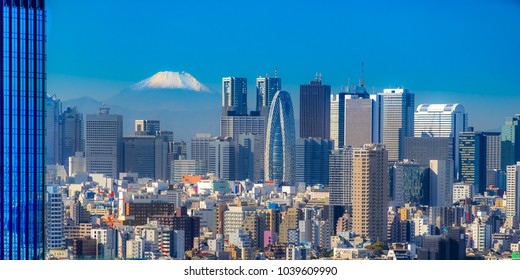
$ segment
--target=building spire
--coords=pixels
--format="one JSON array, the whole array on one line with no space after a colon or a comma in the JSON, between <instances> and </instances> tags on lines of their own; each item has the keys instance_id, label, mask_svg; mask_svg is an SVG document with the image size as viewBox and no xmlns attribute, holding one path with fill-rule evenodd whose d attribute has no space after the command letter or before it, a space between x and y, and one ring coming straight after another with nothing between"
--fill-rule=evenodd
<instances>
[{"instance_id":1,"label":"building spire","mask_svg":"<svg viewBox=\"0 0 520 280\"><path fill-rule=\"evenodd\" d=\"M278 70L276 67L274 72L275 78L278 78Z\"/></svg>"},{"instance_id":2,"label":"building spire","mask_svg":"<svg viewBox=\"0 0 520 280\"><path fill-rule=\"evenodd\" d=\"M361 87L364 87L365 86L364 81L364 62L362 62L362 76L361 83Z\"/></svg>"}]
</instances>

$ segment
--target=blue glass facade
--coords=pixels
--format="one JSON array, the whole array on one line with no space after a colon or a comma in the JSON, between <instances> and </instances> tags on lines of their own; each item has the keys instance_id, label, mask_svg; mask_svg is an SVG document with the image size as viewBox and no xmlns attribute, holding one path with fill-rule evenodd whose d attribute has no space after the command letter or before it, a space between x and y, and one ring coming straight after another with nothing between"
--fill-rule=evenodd
<instances>
[{"instance_id":1,"label":"blue glass facade","mask_svg":"<svg viewBox=\"0 0 520 280\"><path fill-rule=\"evenodd\" d=\"M1 210L0 221L0 259L43 259L43 241L44 149L44 114L45 78L45 12L43 0L2 0L2 18L0 22L2 31L2 78L0 84L3 94L0 104L1 115L0 128L2 132L0 143L2 150L0 157L3 174L0 178L0 206Z\"/></svg>"}]
</instances>

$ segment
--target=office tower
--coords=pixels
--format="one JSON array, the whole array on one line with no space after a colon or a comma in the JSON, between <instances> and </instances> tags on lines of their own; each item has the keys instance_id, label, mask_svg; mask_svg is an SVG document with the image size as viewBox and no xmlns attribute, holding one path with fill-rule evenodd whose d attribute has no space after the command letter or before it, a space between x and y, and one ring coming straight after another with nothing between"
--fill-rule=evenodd
<instances>
[{"instance_id":1,"label":"office tower","mask_svg":"<svg viewBox=\"0 0 520 280\"><path fill-rule=\"evenodd\" d=\"M275 95L272 102L268 117L267 125L264 164L265 180L269 181L273 180L286 182L290 184L295 181L295 136L294 113L291 98L289 93L285 91L278 91Z\"/></svg>"},{"instance_id":2,"label":"office tower","mask_svg":"<svg viewBox=\"0 0 520 280\"><path fill-rule=\"evenodd\" d=\"M269 112L270 105L273 99L276 92L282 90L282 83L281 78L279 78L277 74L277 70L275 68L275 76L270 78L268 74L264 77L260 76L256 79L256 111L260 112L262 116L263 115L267 115Z\"/></svg>"},{"instance_id":3,"label":"office tower","mask_svg":"<svg viewBox=\"0 0 520 280\"><path fill-rule=\"evenodd\" d=\"M246 206L229 206L228 209L224 209L220 208L217 212L223 213L222 222L223 234L225 239L229 239L230 235L235 232L242 227L244 219L248 216L251 216L255 214L255 207ZM216 222L215 225L219 225Z\"/></svg>"},{"instance_id":4,"label":"office tower","mask_svg":"<svg viewBox=\"0 0 520 280\"><path fill-rule=\"evenodd\" d=\"M61 114L62 108L61 101L54 96L48 96L48 94L45 98L45 161L46 165L62 164L62 155L61 157L63 127L62 123Z\"/></svg>"},{"instance_id":5,"label":"office tower","mask_svg":"<svg viewBox=\"0 0 520 280\"><path fill-rule=\"evenodd\" d=\"M187 151L186 142L182 141L173 142L169 142L170 147L169 148L169 152L170 154L170 149L171 147L172 159L172 160L187 159Z\"/></svg>"},{"instance_id":6,"label":"office tower","mask_svg":"<svg viewBox=\"0 0 520 280\"><path fill-rule=\"evenodd\" d=\"M134 129L135 135L153 135L155 136L160 130L160 121L158 120L135 120L135 124Z\"/></svg>"},{"instance_id":7,"label":"office tower","mask_svg":"<svg viewBox=\"0 0 520 280\"><path fill-rule=\"evenodd\" d=\"M208 172L213 174L217 177L221 179L228 180L235 180L235 149L233 140L230 138L223 138L219 137L219 138L212 140L209 145L209 166Z\"/></svg>"},{"instance_id":8,"label":"office tower","mask_svg":"<svg viewBox=\"0 0 520 280\"><path fill-rule=\"evenodd\" d=\"M459 145L460 161L458 181L473 184L477 193L483 194L486 189L486 177L487 173L486 164L487 163L486 156L486 138L484 134L480 132L469 131L461 133Z\"/></svg>"},{"instance_id":9,"label":"office tower","mask_svg":"<svg viewBox=\"0 0 520 280\"><path fill-rule=\"evenodd\" d=\"M388 150L389 155L388 156L389 161L395 161L402 160L404 156L404 138L413 136L414 126L414 109L415 95L406 89L396 88L398 89L384 89L382 94L383 106L383 125L382 142Z\"/></svg>"},{"instance_id":10,"label":"office tower","mask_svg":"<svg viewBox=\"0 0 520 280\"><path fill-rule=\"evenodd\" d=\"M87 161L87 173L98 173L103 174L112 178L118 178L118 173L123 170L123 119L122 115L110 114L108 107L102 106L99 110L97 114L86 114L86 145L85 154Z\"/></svg>"},{"instance_id":11,"label":"office tower","mask_svg":"<svg viewBox=\"0 0 520 280\"><path fill-rule=\"evenodd\" d=\"M236 116L247 115L247 78L230 77L222 78L222 116Z\"/></svg>"},{"instance_id":12,"label":"office tower","mask_svg":"<svg viewBox=\"0 0 520 280\"><path fill-rule=\"evenodd\" d=\"M379 241L386 241L387 229L388 189L389 180L388 175L388 152L384 146L379 144L366 144L361 148L353 148L353 159L352 172L353 170L352 205L353 230L358 234L372 240Z\"/></svg>"},{"instance_id":13,"label":"office tower","mask_svg":"<svg viewBox=\"0 0 520 280\"><path fill-rule=\"evenodd\" d=\"M418 106L414 116L414 137L452 137L454 140L454 152L455 172L458 173L459 163L459 155L458 146L460 133L467 131L468 127L468 116L464 108L461 104L422 104Z\"/></svg>"},{"instance_id":14,"label":"office tower","mask_svg":"<svg viewBox=\"0 0 520 280\"><path fill-rule=\"evenodd\" d=\"M329 162L329 205L339 205L351 208L352 204L352 159L352 148L347 146L343 148L331 151Z\"/></svg>"},{"instance_id":15,"label":"office tower","mask_svg":"<svg viewBox=\"0 0 520 280\"><path fill-rule=\"evenodd\" d=\"M51 249L59 249L63 248L64 244L64 213L65 213L63 200L62 195L58 186L54 185L46 186L45 201L45 250L47 254Z\"/></svg>"},{"instance_id":16,"label":"office tower","mask_svg":"<svg viewBox=\"0 0 520 280\"><path fill-rule=\"evenodd\" d=\"M313 138L330 139L330 97L331 89L329 85L322 85L321 76L316 75L316 79L308 84L300 85L300 138L307 138L311 137Z\"/></svg>"},{"instance_id":17,"label":"office tower","mask_svg":"<svg viewBox=\"0 0 520 280\"><path fill-rule=\"evenodd\" d=\"M209 144L213 138L210 134L197 133L193 139L192 137L191 144L191 159L196 160L200 162L203 168L203 173L208 172L209 168Z\"/></svg>"},{"instance_id":18,"label":"office tower","mask_svg":"<svg viewBox=\"0 0 520 280\"><path fill-rule=\"evenodd\" d=\"M503 126L502 124L501 137L501 169L505 171L507 166L516 164L516 162L520 161L520 114L516 114L515 116L511 117L507 117Z\"/></svg>"},{"instance_id":19,"label":"office tower","mask_svg":"<svg viewBox=\"0 0 520 280\"><path fill-rule=\"evenodd\" d=\"M393 164L390 169L390 193L393 202L392 206L397 207L403 207L407 204L416 205L429 205L429 169L417 163L405 160L404 161L400 161Z\"/></svg>"},{"instance_id":20,"label":"office tower","mask_svg":"<svg viewBox=\"0 0 520 280\"><path fill-rule=\"evenodd\" d=\"M512 224L512 228L518 228L518 224L520 219L520 161L515 165L511 165L507 166L506 193L507 196L506 201L506 217L510 220Z\"/></svg>"},{"instance_id":21,"label":"office tower","mask_svg":"<svg viewBox=\"0 0 520 280\"><path fill-rule=\"evenodd\" d=\"M453 196L452 194L453 199L453 203L466 199L473 199L474 191L474 187L472 184L462 183L454 183L453 186Z\"/></svg>"},{"instance_id":22,"label":"office tower","mask_svg":"<svg viewBox=\"0 0 520 280\"><path fill-rule=\"evenodd\" d=\"M425 167L429 167L430 160L454 160L453 138L449 137L406 137L404 147L404 158L415 162Z\"/></svg>"},{"instance_id":23,"label":"office tower","mask_svg":"<svg viewBox=\"0 0 520 280\"><path fill-rule=\"evenodd\" d=\"M237 166L236 170L237 174L237 180L253 179L255 181L262 180L263 176L264 175L259 173L263 170L263 152L265 147L260 145L265 141L261 141L259 135L249 134L238 134L237 154L236 152L237 160Z\"/></svg>"},{"instance_id":24,"label":"office tower","mask_svg":"<svg viewBox=\"0 0 520 280\"><path fill-rule=\"evenodd\" d=\"M486 186L492 185L502 189L506 188L505 187L504 180L502 180L505 175L505 170L501 170L501 132L483 132L486 140Z\"/></svg>"},{"instance_id":25,"label":"office tower","mask_svg":"<svg viewBox=\"0 0 520 280\"><path fill-rule=\"evenodd\" d=\"M222 116L220 120L220 137L232 137L235 147L235 154L238 156L239 150L239 135L244 134L254 135L258 144L257 149L254 155L254 163L253 172L255 177L248 178L257 181L264 179L264 159L267 116L255 114L252 111L252 115L232 116ZM243 178L238 173L236 178ZM236 170L240 173L240 168ZM238 165L238 158L236 163Z\"/></svg>"},{"instance_id":26,"label":"office tower","mask_svg":"<svg viewBox=\"0 0 520 280\"><path fill-rule=\"evenodd\" d=\"M171 175L170 182L181 182L183 177L185 176L192 175L203 175L202 169L203 169L200 163L196 160L190 160L183 159L179 160L176 160L172 161L171 170Z\"/></svg>"},{"instance_id":27,"label":"office tower","mask_svg":"<svg viewBox=\"0 0 520 280\"><path fill-rule=\"evenodd\" d=\"M430 191L430 199L429 206L434 207L442 207L451 206L453 201L452 197L453 193L452 191L453 179L453 160L431 160L430 163L429 181Z\"/></svg>"},{"instance_id":28,"label":"office tower","mask_svg":"<svg viewBox=\"0 0 520 280\"><path fill-rule=\"evenodd\" d=\"M72 108L68 107L62 114L61 117L63 126L62 141L62 159L61 161L67 170L68 167L68 158L74 156L78 152L84 152L83 125L83 115L77 111L76 107Z\"/></svg>"},{"instance_id":29,"label":"office tower","mask_svg":"<svg viewBox=\"0 0 520 280\"><path fill-rule=\"evenodd\" d=\"M329 155L333 145L332 141L327 139L312 138L302 139L300 138L296 140L296 145L295 176L296 182L303 182L307 185L323 184L328 186L329 182Z\"/></svg>"},{"instance_id":30,"label":"office tower","mask_svg":"<svg viewBox=\"0 0 520 280\"><path fill-rule=\"evenodd\" d=\"M124 171L127 172L137 173L140 178L149 178L157 180L167 180L167 162L168 142L164 141L165 139L156 136L140 135L136 135L134 136L129 136L123 137L124 149Z\"/></svg>"},{"instance_id":31,"label":"office tower","mask_svg":"<svg viewBox=\"0 0 520 280\"><path fill-rule=\"evenodd\" d=\"M164 139L166 140L164 141L173 142L174 140L174 136L173 131L169 131L161 130L155 132L155 135Z\"/></svg>"},{"instance_id":32,"label":"office tower","mask_svg":"<svg viewBox=\"0 0 520 280\"><path fill-rule=\"evenodd\" d=\"M44 169L45 165L56 163L45 161L45 136L47 132L45 127L46 85L45 62L46 62L45 33L46 19L45 4L43 0L34 1L3 1L2 8L2 78L0 84L3 94L0 103L2 117L0 123L2 134L0 164L4 170L0 178L0 259L24 260L29 259L43 259L44 233Z\"/></svg>"}]
</instances>

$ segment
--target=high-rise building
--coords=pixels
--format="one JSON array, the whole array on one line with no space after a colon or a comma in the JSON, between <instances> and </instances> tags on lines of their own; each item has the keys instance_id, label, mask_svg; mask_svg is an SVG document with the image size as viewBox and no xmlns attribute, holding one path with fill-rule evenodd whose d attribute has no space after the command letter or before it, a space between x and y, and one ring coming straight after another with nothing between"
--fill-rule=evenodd
<instances>
[{"instance_id":1,"label":"high-rise building","mask_svg":"<svg viewBox=\"0 0 520 280\"><path fill-rule=\"evenodd\" d=\"M520 114L516 114L515 116L506 118L505 123L502 127L501 134L501 169L506 170L507 166L516 164L516 162L520 161Z\"/></svg>"},{"instance_id":2,"label":"high-rise building","mask_svg":"<svg viewBox=\"0 0 520 280\"><path fill-rule=\"evenodd\" d=\"M511 165L507 166L507 170L506 193L507 196L506 201L506 217L511 220L513 228L517 228L520 218L520 161L515 165Z\"/></svg>"},{"instance_id":3,"label":"high-rise building","mask_svg":"<svg viewBox=\"0 0 520 280\"><path fill-rule=\"evenodd\" d=\"M389 182L388 173L388 152L384 146L379 144L366 144L361 148L353 148L353 163L352 168L353 172L352 203L352 212L353 222L352 229L358 234L372 240L386 242L387 232L388 186Z\"/></svg>"},{"instance_id":4,"label":"high-rise building","mask_svg":"<svg viewBox=\"0 0 520 280\"><path fill-rule=\"evenodd\" d=\"M0 84L3 94L0 100L1 115L0 128L2 134L0 164L3 170L0 180L0 259L24 260L29 259L44 259L44 247L44 189L45 141L45 117L46 79L45 68L46 58L45 35L46 17L45 0L35 0L31 1L3 1L1 6L2 52L2 77Z\"/></svg>"},{"instance_id":5,"label":"high-rise building","mask_svg":"<svg viewBox=\"0 0 520 280\"><path fill-rule=\"evenodd\" d=\"M296 140L295 178L296 182L303 182L309 185L321 184L328 185L329 181L329 155L333 145L332 141L327 139L312 138L302 139L300 138Z\"/></svg>"},{"instance_id":6,"label":"high-rise building","mask_svg":"<svg viewBox=\"0 0 520 280\"><path fill-rule=\"evenodd\" d=\"M329 162L329 204L343 206L350 208L352 205L352 163L352 148L347 146L343 148L331 151Z\"/></svg>"},{"instance_id":7,"label":"high-rise building","mask_svg":"<svg viewBox=\"0 0 520 280\"><path fill-rule=\"evenodd\" d=\"M453 197L452 199L453 193L452 189L453 183L453 161L449 160L431 160L430 163L429 181L430 191L430 199L429 206L434 207L446 207L452 205Z\"/></svg>"},{"instance_id":8,"label":"high-rise building","mask_svg":"<svg viewBox=\"0 0 520 280\"><path fill-rule=\"evenodd\" d=\"M281 78L279 78L277 74L277 70L275 68L275 76L271 78L268 74L264 77L261 76L256 79L256 111L260 112L263 115L267 115L269 112L270 105L273 99L276 92L282 90L282 83Z\"/></svg>"},{"instance_id":9,"label":"high-rise building","mask_svg":"<svg viewBox=\"0 0 520 280\"><path fill-rule=\"evenodd\" d=\"M59 249L63 248L64 244L64 216L65 210L62 195L58 186L54 185L46 186L45 201L45 248L47 253L52 249Z\"/></svg>"},{"instance_id":10,"label":"high-rise building","mask_svg":"<svg viewBox=\"0 0 520 280\"><path fill-rule=\"evenodd\" d=\"M68 158L74 156L75 156L76 152L84 152L83 125L83 115L77 111L76 107L72 108L68 107L61 115L63 125L62 152L61 151L62 159L61 161L67 170L68 166Z\"/></svg>"},{"instance_id":11,"label":"high-rise building","mask_svg":"<svg viewBox=\"0 0 520 280\"><path fill-rule=\"evenodd\" d=\"M285 91L278 91L275 95L273 99L268 117L267 125L264 163L265 181L271 181L271 180L290 183L295 182L295 136L294 113L291 98L289 93Z\"/></svg>"},{"instance_id":12,"label":"high-rise building","mask_svg":"<svg viewBox=\"0 0 520 280\"><path fill-rule=\"evenodd\" d=\"M486 140L486 186L492 185L501 188L505 187L502 179L505 174L505 170L501 170L501 132L483 132Z\"/></svg>"},{"instance_id":13,"label":"high-rise building","mask_svg":"<svg viewBox=\"0 0 520 280\"><path fill-rule=\"evenodd\" d=\"M405 137L405 143L404 148L405 148L403 157L414 162L426 167L429 167L430 160L454 160L453 138L449 137Z\"/></svg>"},{"instance_id":14,"label":"high-rise building","mask_svg":"<svg viewBox=\"0 0 520 280\"><path fill-rule=\"evenodd\" d=\"M418 106L414 116L414 137L452 137L454 140L454 152L455 172L458 172L459 164L459 155L458 146L460 133L467 131L468 127L468 116L464 108L461 104L422 104Z\"/></svg>"},{"instance_id":15,"label":"high-rise building","mask_svg":"<svg viewBox=\"0 0 520 280\"><path fill-rule=\"evenodd\" d=\"M310 82L309 84L300 85L300 138L307 138L311 137L313 138L330 139L330 99L331 89L329 85L323 85L321 78L317 75L315 80Z\"/></svg>"},{"instance_id":16,"label":"high-rise building","mask_svg":"<svg viewBox=\"0 0 520 280\"><path fill-rule=\"evenodd\" d=\"M360 147L367 143L381 143L380 133L381 121L381 96L376 94L369 95L364 87L360 86L343 87L343 92L331 95L330 137L334 142L334 148L341 148L345 146Z\"/></svg>"},{"instance_id":17,"label":"high-rise building","mask_svg":"<svg viewBox=\"0 0 520 280\"><path fill-rule=\"evenodd\" d=\"M239 135L245 134L254 135L256 140L258 142L256 151L254 155L254 163L253 172L255 177L248 178L256 181L264 179L264 161L265 139L267 116L255 114L250 115L234 116L222 116L220 120L220 137L231 137L235 146L235 153L237 156L237 160L236 164L238 164L239 144ZM241 170L237 168L237 172L241 172ZM237 174L238 177L244 177Z\"/></svg>"},{"instance_id":18,"label":"high-rise building","mask_svg":"<svg viewBox=\"0 0 520 280\"><path fill-rule=\"evenodd\" d=\"M97 114L86 114L86 147L87 173L98 173L103 174L112 178L118 178L118 173L123 170L123 119L122 115L110 114L108 107L102 106L99 110Z\"/></svg>"},{"instance_id":19,"label":"high-rise building","mask_svg":"<svg viewBox=\"0 0 520 280\"><path fill-rule=\"evenodd\" d=\"M249 134L239 134L238 136L237 151L236 155L237 159L237 166L236 170L237 174L236 180L254 179L254 181L263 180L263 172L261 175L261 171L263 171L263 161L264 153L263 155L264 147L260 143L265 141L260 141L261 136L247 133Z\"/></svg>"},{"instance_id":20,"label":"high-rise building","mask_svg":"<svg viewBox=\"0 0 520 280\"><path fill-rule=\"evenodd\" d=\"M213 174L217 177L221 179L228 180L235 180L236 173L235 168L235 149L233 140L230 138L222 138L220 137L211 141L209 147L209 168L208 172Z\"/></svg>"},{"instance_id":21,"label":"high-rise building","mask_svg":"<svg viewBox=\"0 0 520 280\"><path fill-rule=\"evenodd\" d=\"M191 144L191 159L199 161L201 163L203 170L202 172L204 173L208 172L209 168L209 144L213 138L210 134L201 133L197 133L193 139L192 137Z\"/></svg>"},{"instance_id":22,"label":"high-rise building","mask_svg":"<svg viewBox=\"0 0 520 280\"><path fill-rule=\"evenodd\" d=\"M135 124L134 129L135 135L151 135L155 136L160 130L160 121L158 120L135 120Z\"/></svg>"},{"instance_id":23,"label":"high-rise building","mask_svg":"<svg viewBox=\"0 0 520 280\"><path fill-rule=\"evenodd\" d=\"M127 172L137 173L140 178L151 178L157 180L167 180L167 161L168 143L162 138L154 136L142 135L136 135L134 136L129 136L123 137L124 147L124 171Z\"/></svg>"},{"instance_id":24,"label":"high-rise building","mask_svg":"<svg viewBox=\"0 0 520 280\"><path fill-rule=\"evenodd\" d=\"M48 94L45 98L45 161L46 165L62 164L62 154L61 156L62 148L62 141L63 125L61 117L62 111L62 106L61 101L54 96L48 96Z\"/></svg>"},{"instance_id":25,"label":"high-rise building","mask_svg":"<svg viewBox=\"0 0 520 280\"><path fill-rule=\"evenodd\" d=\"M168 140L167 146L168 146L167 156L167 160L166 164L167 168L167 172L166 177L171 179L172 177L172 173L171 175L173 161L178 160L187 160L187 149L186 142L182 141L173 141L173 138L172 140ZM199 172L205 172L202 168ZM199 164L200 166L200 161Z\"/></svg>"},{"instance_id":26,"label":"high-rise building","mask_svg":"<svg viewBox=\"0 0 520 280\"><path fill-rule=\"evenodd\" d=\"M393 164L390 169L390 193L394 207L403 207L407 204L416 205L429 205L429 170L420 164L405 160Z\"/></svg>"},{"instance_id":27,"label":"high-rise building","mask_svg":"<svg viewBox=\"0 0 520 280\"><path fill-rule=\"evenodd\" d=\"M487 170L486 167L487 160L486 159L486 136L481 132L468 131L460 134L459 149L460 158L458 180L462 182L473 184L477 193L483 194L487 186L486 181Z\"/></svg>"},{"instance_id":28,"label":"high-rise building","mask_svg":"<svg viewBox=\"0 0 520 280\"><path fill-rule=\"evenodd\" d=\"M404 159L404 138L413 136L414 128L414 111L415 97L414 93L410 93L407 89L395 88L397 89L384 89L382 94L383 104L383 125L382 142L388 150L388 157L389 161L396 161Z\"/></svg>"},{"instance_id":29,"label":"high-rise building","mask_svg":"<svg viewBox=\"0 0 520 280\"><path fill-rule=\"evenodd\" d=\"M230 77L222 78L222 116L238 116L247 115L247 78Z\"/></svg>"}]
</instances>

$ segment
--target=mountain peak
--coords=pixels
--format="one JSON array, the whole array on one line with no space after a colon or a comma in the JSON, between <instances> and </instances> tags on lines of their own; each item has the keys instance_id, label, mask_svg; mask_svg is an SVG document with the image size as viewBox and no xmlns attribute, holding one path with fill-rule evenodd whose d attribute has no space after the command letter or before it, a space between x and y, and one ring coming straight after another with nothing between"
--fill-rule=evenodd
<instances>
[{"instance_id":1,"label":"mountain peak","mask_svg":"<svg viewBox=\"0 0 520 280\"><path fill-rule=\"evenodd\" d=\"M183 71L179 72L166 71L162 71L157 73L151 77L141 81L131 87L131 89L144 89L148 88L157 89L182 89L194 91L199 92L210 92L210 89L201 83L189 73Z\"/></svg>"}]
</instances>

